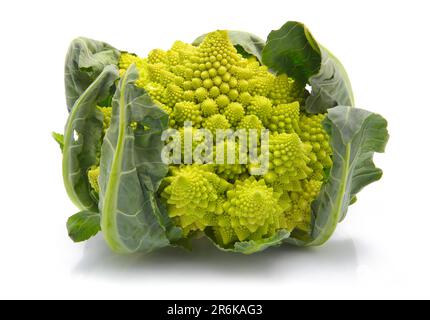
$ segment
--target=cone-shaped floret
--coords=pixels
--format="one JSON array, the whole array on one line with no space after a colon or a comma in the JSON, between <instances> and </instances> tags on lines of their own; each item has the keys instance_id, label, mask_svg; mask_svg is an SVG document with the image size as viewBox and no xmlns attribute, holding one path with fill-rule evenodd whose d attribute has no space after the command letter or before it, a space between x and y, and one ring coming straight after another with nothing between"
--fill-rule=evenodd
<instances>
[{"instance_id":1,"label":"cone-shaped floret","mask_svg":"<svg viewBox=\"0 0 430 320\"><path fill-rule=\"evenodd\" d=\"M229 121L232 125L235 125L240 122L244 116L245 112L244 108L241 103L235 102L229 104L226 108L224 112L224 114Z\"/></svg>"},{"instance_id":2,"label":"cone-shaped floret","mask_svg":"<svg viewBox=\"0 0 430 320\"><path fill-rule=\"evenodd\" d=\"M226 117L220 114L216 114L211 116L204 122L204 128L210 130L215 136L217 128L218 129L225 130L230 128L230 124Z\"/></svg>"},{"instance_id":3,"label":"cone-shaped floret","mask_svg":"<svg viewBox=\"0 0 430 320\"><path fill-rule=\"evenodd\" d=\"M300 129L299 126L300 110L300 106L298 102L294 102L289 104L281 104L274 107L270 118L268 126L271 132L282 133L299 133Z\"/></svg>"},{"instance_id":4,"label":"cone-shaped floret","mask_svg":"<svg viewBox=\"0 0 430 320\"><path fill-rule=\"evenodd\" d=\"M276 231L284 227L284 219L282 215L282 208L278 205L279 193L274 192L272 188L269 188L263 180L257 181L253 176L243 181L238 180L235 184L234 189L227 192L227 200L224 205L225 214L219 217L219 229L225 229L226 232L219 231L215 233L222 236L225 232L229 237L221 237L220 241L226 245L232 238L236 238L241 241L257 239L273 235ZM230 234L234 231L234 237Z\"/></svg>"},{"instance_id":5,"label":"cone-shaped floret","mask_svg":"<svg viewBox=\"0 0 430 320\"><path fill-rule=\"evenodd\" d=\"M180 227L185 228L193 224L196 230L203 230L208 224L207 214L221 214L223 211L222 204L219 199L225 191L231 187L229 183L219 177L208 169L209 167L205 166L191 165L173 169L172 176L165 178L167 185L161 194L168 204L168 211L171 218L179 218Z\"/></svg>"},{"instance_id":6,"label":"cone-shaped floret","mask_svg":"<svg viewBox=\"0 0 430 320\"><path fill-rule=\"evenodd\" d=\"M320 180L324 178L324 169L332 167L332 158L331 160L332 151L329 140L329 136L323 127L322 122L325 117L324 113L317 115L302 115L299 122L300 128L300 137L303 142L311 146L312 148L310 155L311 161L309 165L314 171L314 179Z\"/></svg>"},{"instance_id":7,"label":"cone-shaped floret","mask_svg":"<svg viewBox=\"0 0 430 320\"><path fill-rule=\"evenodd\" d=\"M247 108L247 113L255 115L261 120L263 124L267 123L272 114L272 102L267 98L263 96L255 96L251 101L249 106Z\"/></svg>"},{"instance_id":8,"label":"cone-shaped floret","mask_svg":"<svg viewBox=\"0 0 430 320\"><path fill-rule=\"evenodd\" d=\"M200 107L192 102L185 101L176 103L173 109L173 116L176 124L180 127L184 126L184 121L192 121L194 127L199 127L202 120L201 114Z\"/></svg>"},{"instance_id":9,"label":"cone-shaped floret","mask_svg":"<svg viewBox=\"0 0 430 320\"><path fill-rule=\"evenodd\" d=\"M308 146L302 143L298 135L294 133L292 134L288 134L284 133L280 134L270 134L269 143L269 171L263 178L269 183L273 183L278 180L285 185L286 190L301 190L300 181L308 177L313 171L306 165L310 160L307 155L310 151Z\"/></svg>"}]
</instances>

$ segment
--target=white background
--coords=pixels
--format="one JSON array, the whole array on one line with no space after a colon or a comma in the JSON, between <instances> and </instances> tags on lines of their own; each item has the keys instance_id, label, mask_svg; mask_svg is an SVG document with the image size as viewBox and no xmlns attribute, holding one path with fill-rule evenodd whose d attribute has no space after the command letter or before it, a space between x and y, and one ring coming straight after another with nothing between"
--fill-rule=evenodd
<instances>
[{"instance_id":1,"label":"white background","mask_svg":"<svg viewBox=\"0 0 430 320\"><path fill-rule=\"evenodd\" d=\"M15 1L0 4L0 133L1 139L0 172L0 298L199 298L276 299L299 298L430 298L430 264L429 153L430 106L428 102L429 88L429 33L430 29L428 1L254 1L140 1ZM351 207L347 218L338 228L335 236L324 247L311 249L277 248L252 256L240 256L221 253L201 242L192 254L171 248L148 256L118 256L110 252L100 236L84 244L73 244L66 234L65 221L75 210L62 186L60 150L50 136L51 130L62 131L67 116L63 85L63 63L68 44L74 37L83 36L106 41L118 48L144 54L154 47L167 48L177 39L191 41L200 34L217 29L247 30L265 38L271 29L278 29L287 19L305 22L316 38L338 56L348 70L355 93L357 106L382 114L388 119L391 138L385 154L376 156L376 163L385 170L384 179L360 193L358 203Z\"/></svg>"}]
</instances>

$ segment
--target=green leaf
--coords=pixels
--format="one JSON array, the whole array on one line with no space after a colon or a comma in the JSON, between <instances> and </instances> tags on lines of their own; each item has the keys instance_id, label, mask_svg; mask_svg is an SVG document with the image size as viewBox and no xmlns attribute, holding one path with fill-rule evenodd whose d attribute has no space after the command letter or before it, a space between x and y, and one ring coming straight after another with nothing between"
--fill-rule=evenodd
<instances>
[{"instance_id":1,"label":"green leaf","mask_svg":"<svg viewBox=\"0 0 430 320\"><path fill-rule=\"evenodd\" d=\"M62 134L54 132L52 132L52 136L55 141L57 142L60 147L61 151L63 151L64 145L64 136Z\"/></svg>"},{"instance_id":2,"label":"green leaf","mask_svg":"<svg viewBox=\"0 0 430 320\"><path fill-rule=\"evenodd\" d=\"M214 239L213 234L207 233L208 237L217 248L222 251L229 252L240 253L248 255L263 251L271 247L280 246L285 240L289 238L290 234L287 230L280 230L274 235L268 238L264 238L260 240L253 240L240 242L236 242L232 247L228 247L226 248L219 245Z\"/></svg>"},{"instance_id":3,"label":"green leaf","mask_svg":"<svg viewBox=\"0 0 430 320\"><path fill-rule=\"evenodd\" d=\"M278 30L274 30L269 34L266 45L263 50L262 55L263 63L277 73L286 73L304 86L305 84L309 84L312 88L311 93L306 100L305 105L306 111L310 113L324 113L330 108L340 105L354 106L354 99L351 84L345 69L337 58L323 46L316 42L313 36L303 23L291 21L288 22Z\"/></svg>"},{"instance_id":4,"label":"green leaf","mask_svg":"<svg viewBox=\"0 0 430 320\"><path fill-rule=\"evenodd\" d=\"M255 56L262 63L262 51L264 47L265 43L262 39L255 35L247 32L239 31L233 31L229 30L228 33L230 40L234 46L238 49L238 52L244 55L244 52L250 55ZM203 42L204 39L207 34L204 34L194 40L192 44L196 46Z\"/></svg>"},{"instance_id":5,"label":"green leaf","mask_svg":"<svg viewBox=\"0 0 430 320\"><path fill-rule=\"evenodd\" d=\"M313 218L311 236L310 240L300 244L310 246L315 246L323 244L331 237L338 223L345 217L349 205L355 201L356 194L366 186L382 177L382 170L374 166L373 159L374 152L383 152L389 137L387 129L387 122L382 116L361 109L339 106L328 110L328 114L323 124L330 136L330 142L333 149L333 166L328 180L323 186L319 195L312 205Z\"/></svg>"},{"instance_id":6,"label":"green leaf","mask_svg":"<svg viewBox=\"0 0 430 320\"><path fill-rule=\"evenodd\" d=\"M268 36L266 45L263 50L263 63L270 68L279 73L286 73L302 84L306 84L309 78L318 72L321 66L321 55L319 47L308 30L303 24L296 22L288 22L278 30L272 30Z\"/></svg>"},{"instance_id":7,"label":"green leaf","mask_svg":"<svg viewBox=\"0 0 430 320\"><path fill-rule=\"evenodd\" d=\"M112 123L106 134L102 147L100 169L100 209L102 213L101 227L106 241L113 250L120 253L147 252L169 245L169 236L177 239L180 235L180 231L172 226L165 210L159 203L155 193L162 179L167 173L168 169L166 165L161 162L161 149L164 145L161 139L162 132L168 127L168 115L154 104L144 89L136 87L134 83L138 77L138 70L132 65L121 79L112 101Z\"/></svg>"},{"instance_id":8,"label":"green leaf","mask_svg":"<svg viewBox=\"0 0 430 320\"><path fill-rule=\"evenodd\" d=\"M305 108L310 113L321 113L325 112L330 108L339 105L354 106L354 97L350 81L345 69L338 59L329 51L327 49L320 45L322 56L322 66L318 73L309 78L309 83L313 89L306 101Z\"/></svg>"},{"instance_id":9,"label":"green leaf","mask_svg":"<svg viewBox=\"0 0 430 320\"><path fill-rule=\"evenodd\" d=\"M85 38L77 38L71 42L66 58L65 67L65 83L66 99L68 110L70 111L78 98L100 74L106 65L117 65L119 58L121 52L106 43Z\"/></svg>"},{"instance_id":10,"label":"green leaf","mask_svg":"<svg viewBox=\"0 0 430 320\"><path fill-rule=\"evenodd\" d=\"M87 240L97 234L101 230L100 225L100 214L95 212L86 211L82 211L70 217L67 222L67 228L69 236L74 242L81 242Z\"/></svg>"},{"instance_id":11,"label":"green leaf","mask_svg":"<svg viewBox=\"0 0 430 320\"><path fill-rule=\"evenodd\" d=\"M90 185L88 181L87 172L90 167L98 163L98 153L101 141L103 124L103 115L96 107L98 102L106 98L119 75L117 68L113 66L107 66L95 80L78 99L69 115L65 130L63 152L63 177L66 190L70 198L79 209L84 211L97 211L98 207L96 199L92 195Z\"/></svg>"}]
</instances>

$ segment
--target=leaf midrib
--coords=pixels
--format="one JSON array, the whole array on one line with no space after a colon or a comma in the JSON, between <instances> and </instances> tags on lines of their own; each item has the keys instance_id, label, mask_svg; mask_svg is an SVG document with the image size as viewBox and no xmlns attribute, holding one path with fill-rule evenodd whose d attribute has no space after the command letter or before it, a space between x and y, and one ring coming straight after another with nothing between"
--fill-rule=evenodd
<instances>
[{"instance_id":1,"label":"leaf midrib","mask_svg":"<svg viewBox=\"0 0 430 320\"><path fill-rule=\"evenodd\" d=\"M340 185L340 190L337 195L334 208L335 214L331 215L330 214L330 218L326 224L330 227L326 227L322 228L325 232L320 233L315 239L305 246L317 246L323 244L331 237L335 230L342 210L343 198L344 197L347 185L348 176L350 165L351 147L351 143L346 144L345 156Z\"/></svg>"},{"instance_id":2,"label":"leaf midrib","mask_svg":"<svg viewBox=\"0 0 430 320\"><path fill-rule=\"evenodd\" d=\"M120 166L122 163L123 158L125 127L125 98L124 92L126 87L130 69L128 69L125 74L122 81L119 94L119 116L118 135L116 147L111 167L111 171L108 180L106 191L106 196L104 202L102 218L102 224L103 233L107 242L114 251L121 253L128 252L128 251L124 245L119 239L120 239L118 231L116 216L118 199L117 198L119 185L118 181L121 171ZM109 135L105 138L109 139Z\"/></svg>"}]
</instances>

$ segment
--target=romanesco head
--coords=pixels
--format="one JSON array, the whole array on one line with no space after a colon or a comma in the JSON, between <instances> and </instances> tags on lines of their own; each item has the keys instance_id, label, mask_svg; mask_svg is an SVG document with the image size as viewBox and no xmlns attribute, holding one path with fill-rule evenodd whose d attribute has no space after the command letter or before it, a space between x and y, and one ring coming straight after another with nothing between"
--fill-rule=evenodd
<instances>
[{"instance_id":1,"label":"romanesco head","mask_svg":"<svg viewBox=\"0 0 430 320\"><path fill-rule=\"evenodd\" d=\"M119 62L121 76L132 63L140 70L136 85L145 89L156 104L168 114L170 126L179 130L182 153L195 151L199 141L196 137L197 128L205 128L216 134L216 129L256 129L259 133L263 128L270 131L268 146L269 168L265 175L253 177L249 175L254 164L239 164L239 153L235 152L236 163L177 165L172 166L166 179L161 194L167 205L169 215L177 225L183 229L185 235L197 230L204 231L209 227L219 244L230 247L235 241L256 240L267 237L284 228L292 231L296 228L303 230L310 224L311 203L317 196L324 180L325 171L332 166L329 138L321 123L325 115L307 115L301 109L308 94L304 87L285 74L274 75L254 57L245 57L238 53L226 30L218 30L207 35L198 47L177 40L169 50L154 49L143 59L132 54L122 53ZM194 129L190 129L193 140L192 144L184 146L184 121L192 121ZM104 115L104 133L110 124L110 110L101 110ZM268 145L262 142L256 146L259 151ZM89 181L96 174L91 169L88 173ZM211 152L216 153L215 146Z\"/></svg>"}]
</instances>

